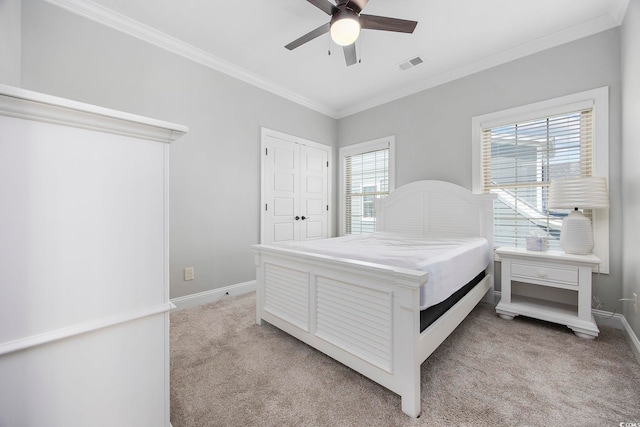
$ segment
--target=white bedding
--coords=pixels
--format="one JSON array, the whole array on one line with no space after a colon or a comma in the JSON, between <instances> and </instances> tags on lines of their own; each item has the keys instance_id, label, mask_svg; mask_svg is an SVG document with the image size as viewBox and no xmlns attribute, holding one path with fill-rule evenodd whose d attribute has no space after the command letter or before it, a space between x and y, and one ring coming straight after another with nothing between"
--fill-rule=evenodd
<instances>
[{"instance_id":1,"label":"white bedding","mask_svg":"<svg viewBox=\"0 0 640 427\"><path fill-rule=\"evenodd\" d=\"M421 289L420 300L421 310L441 302L474 278L480 272L486 269L490 258L488 241L484 238L461 238L449 239L420 236L412 236L386 232L378 232L370 234L350 235L336 238L286 243L279 246L302 251L423 271L428 272L428 282Z\"/></svg>"}]
</instances>

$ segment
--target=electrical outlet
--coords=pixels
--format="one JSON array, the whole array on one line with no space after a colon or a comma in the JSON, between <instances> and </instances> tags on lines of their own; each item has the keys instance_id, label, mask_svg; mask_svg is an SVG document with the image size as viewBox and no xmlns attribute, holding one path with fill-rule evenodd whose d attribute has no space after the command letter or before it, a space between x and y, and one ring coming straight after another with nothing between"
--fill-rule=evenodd
<instances>
[{"instance_id":1,"label":"electrical outlet","mask_svg":"<svg viewBox=\"0 0 640 427\"><path fill-rule=\"evenodd\" d=\"M638 295L635 293L633 293L633 301L634 313L637 314L638 312L638 300L637 302Z\"/></svg>"},{"instance_id":2,"label":"electrical outlet","mask_svg":"<svg viewBox=\"0 0 640 427\"><path fill-rule=\"evenodd\" d=\"M189 281L194 280L194 267L188 267L184 269L184 281Z\"/></svg>"}]
</instances>

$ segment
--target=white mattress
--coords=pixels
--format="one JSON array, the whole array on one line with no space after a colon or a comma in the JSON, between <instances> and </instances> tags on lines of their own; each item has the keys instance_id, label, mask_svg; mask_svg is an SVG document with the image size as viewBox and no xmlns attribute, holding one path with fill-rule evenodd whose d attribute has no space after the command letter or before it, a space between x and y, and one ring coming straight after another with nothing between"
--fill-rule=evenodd
<instances>
[{"instance_id":1,"label":"white mattress","mask_svg":"<svg viewBox=\"0 0 640 427\"><path fill-rule=\"evenodd\" d=\"M449 239L420 236L411 236L386 232L377 232L372 234L352 235L335 238L281 244L280 246L302 251L392 266L424 271L429 273L428 281L421 289L420 301L422 310L443 301L471 280L488 266L490 257L488 241L484 238L461 238Z\"/></svg>"}]
</instances>

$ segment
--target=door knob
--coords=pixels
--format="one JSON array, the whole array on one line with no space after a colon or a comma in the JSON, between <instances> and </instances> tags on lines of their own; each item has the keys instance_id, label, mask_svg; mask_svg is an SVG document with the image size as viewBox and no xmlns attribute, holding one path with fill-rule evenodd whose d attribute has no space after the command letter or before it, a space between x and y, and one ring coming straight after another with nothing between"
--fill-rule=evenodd
<instances>
[{"instance_id":1,"label":"door knob","mask_svg":"<svg viewBox=\"0 0 640 427\"><path fill-rule=\"evenodd\" d=\"M308 219L308 217L302 216L301 219L303 220Z\"/></svg>"},{"instance_id":2,"label":"door knob","mask_svg":"<svg viewBox=\"0 0 640 427\"><path fill-rule=\"evenodd\" d=\"M301 219L300 218L299 216L295 216L295 219L296 221ZM304 217L303 218L304 220Z\"/></svg>"}]
</instances>

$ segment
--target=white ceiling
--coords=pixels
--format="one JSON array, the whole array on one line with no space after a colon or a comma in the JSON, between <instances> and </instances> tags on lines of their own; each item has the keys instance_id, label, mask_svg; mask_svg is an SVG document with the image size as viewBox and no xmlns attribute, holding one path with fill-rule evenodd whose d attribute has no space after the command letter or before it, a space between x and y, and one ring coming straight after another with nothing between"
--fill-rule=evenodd
<instances>
[{"instance_id":1,"label":"white ceiling","mask_svg":"<svg viewBox=\"0 0 640 427\"><path fill-rule=\"evenodd\" d=\"M292 51L283 46L326 22L330 17L305 0L251 0L242 2L215 0L92 0L45 0L149 41L333 117L339 118L406 95L533 53L620 25L629 0L370 0L362 13L419 21L415 33L409 34L363 30L357 45L361 63L347 67L341 48L331 43L328 33ZM424 63L403 72L398 64L418 55L424 59Z\"/></svg>"}]
</instances>

